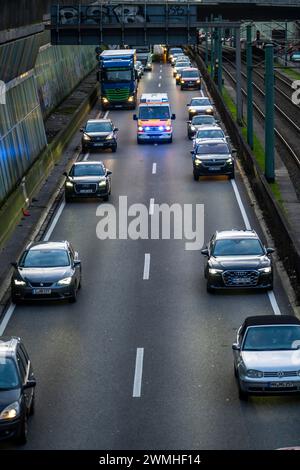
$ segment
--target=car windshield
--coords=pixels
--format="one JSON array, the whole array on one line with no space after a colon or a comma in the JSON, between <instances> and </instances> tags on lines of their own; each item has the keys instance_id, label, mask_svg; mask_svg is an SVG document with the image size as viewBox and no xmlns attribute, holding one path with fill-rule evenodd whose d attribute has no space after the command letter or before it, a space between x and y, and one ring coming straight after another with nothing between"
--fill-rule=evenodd
<instances>
[{"instance_id":1,"label":"car windshield","mask_svg":"<svg viewBox=\"0 0 300 470\"><path fill-rule=\"evenodd\" d=\"M105 174L103 166L100 164L91 165L91 164L82 164L78 165L74 165L70 173L70 176L78 177L83 176L104 176Z\"/></svg>"},{"instance_id":2,"label":"car windshield","mask_svg":"<svg viewBox=\"0 0 300 470\"><path fill-rule=\"evenodd\" d=\"M221 239L216 241L214 247L213 252L213 256L259 256L264 254L264 251L259 239L249 238L233 238L231 239Z\"/></svg>"},{"instance_id":3,"label":"car windshield","mask_svg":"<svg viewBox=\"0 0 300 470\"><path fill-rule=\"evenodd\" d=\"M242 349L246 351L264 351L287 350L296 350L300 348L300 326L296 325L272 325L268 326L262 326L248 327Z\"/></svg>"},{"instance_id":4,"label":"car windshield","mask_svg":"<svg viewBox=\"0 0 300 470\"><path fill-rule=\"evenodd\" d=\"M33 249L26 252L23 256L20 262L20 267L29 268L44 268L65 267L69 266L70 262L68 253L66 250L58 249Z\"/></svg>"},{"instance_id":5,"label":"car windshield","mask_svg":"<svg viewBox=\"0 0 300 470\"><path fill-rule=\"evenodd\" d=\"M300 59L300 52L297 52L292 54L292 58L293 58L296 59L294 58Z\"/></svg>"},{"instance_id":6,"label":"car windshield","mask_svg":"<svg viewBox=\"0 0 300 470\"><path fill-rule=\"evenodd\" d=\"M90 132L108 132L112 131L112 124L109 122L101 122L99 123L87 123L85 131L89 133Z\"/></svg>"},{"instance_id":7,"label":"car windshield","mask_svg":"<svg viewBox=\"0 0 300 470\"><path fill-rule=\"evenodd\" d=\"M191 106L211 106L211 104L209 100L210 99L192 99L190 105Z\"/></svg>"},{"instance_id":8,"label":"car windshield","mask_svg":"<svg viewBox=\"0 0 300 470\"><path fill-rule=\"evenodd\" d=\"M229 154L229 150L227 144L223 143L210 143L206 144L199 144L196 149L196 153L199 155L208 155L212 154L216 155Z\"/></svg>"},{"instance_id":9,"label":"car windshield","mask_svg":"<svg viewBox=\"0 0 300 470\"><path fill-rule=\"evenodd\" d=\"M126 82L130 82L132 79L132 71L130 70L123 70L119 69L121 70L104 70L104 79L106 82L115 83Z\"/></svg>"},{"instance_id":10,"label":"car windshield","mask_svg":"<svg viewBox=\"0 0 300 470\"><path fill-rule=\"evenodd\" d=\"M208 139L217 138L224 138L224 134L222 130L220 129L212 129L208 130L198 130L196 137L197 139L201 139L210 138Z\"/></svg>"},{"instance_id":11,"label":"car windshield","mask_svg":"<svg viewBox=\"0 0 300 470\"><path fill-rule=\"evenodd\" d=\"M181 48L174 48L170 49L170 54L180 54L178 53L182 54L183 52Z\"/></svg>"},{"instance_id":12,"label":"car windshield","mask_svg":"<svg viewBox=\"0 0 300 470\"><path fill-rule=\"evenodd\" d=\"M198 115L200 116L194 116L192 120L192 124L195 125L209 124L213 124L216 122L214 117L212 116Z\"/></svg>"},{"instance_id":13,"label":"car windshield","mask_svg":"<svg viewBox=\"0 0 300 470\"><path fill-rule=\"evenodd\" d=\"M170 117L170 111L168 106L141 106L139 112L139 119L145 120L154 119L169 119Z\"/></svg>"},{"instance_id":14,"label":"car windshield","mask_svg":"<svg viewBox=\"0 0 300 470\"><path fill-rule=\"evenodd\" d=\"M17 370L15 362L10 358L4 357L0 357L0 390L9 390L14 389L19 387L19 379Z\"/></svg>"},{"instance_id":15,"label":"car windshield","mask_svg":"<svg viewBox=\"0 0 300 470\"><path fill-rule=\"evenodd\" d=\"M199 74L198 71L194 70L188 71L189 70L185 71L183 69L182 73L182 77L185 78L199 78Z\"/></svg>"}]
</instances>

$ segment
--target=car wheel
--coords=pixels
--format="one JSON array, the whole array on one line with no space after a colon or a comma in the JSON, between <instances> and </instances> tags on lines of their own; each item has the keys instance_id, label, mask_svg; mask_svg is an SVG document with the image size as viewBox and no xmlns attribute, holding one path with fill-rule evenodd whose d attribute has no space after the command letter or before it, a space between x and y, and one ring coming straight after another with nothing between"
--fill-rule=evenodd
<instances>
[{"instance_id":1,"label":"car wheel","mask_svg":"<svg viewBox=\"0 0 300 470\"><path fill-rule=\"evenodd\" d=\"M248 393L243 391L240 386L239 381L238 383L238 389L239 399L243 401L247 401L248 399Z\"/></svg>"},{"instance_id":2,"label":"car wheel","mask_svg":"<svg viewBox=\"0 0 300 470\"><path fill-rule=\"evenodd\" d=\"M141 145L143 143L138 137L137 140L137 144Z\"/></svg>"},{"instance_id":3,"label":"car wheel","mask_svg":"<svg viewBox=\"0 0 300 470\"><path fill-rule=\"evenodd\" d=\"M207 292L208 293L213 294L215 293L215 289L210 286L208 282L207 284L207 290L206 288Z\"/></svg>"},{"instance_id":4,"label":"car wheel","mask_svg":"<svg viewBox=\"0 0 300 470\"><path fill-rule=\"evenodd\" d=\"M229 175L229 179L234 179L235 177L235 173L233 172Z\"/></svg>"},{"instance_id":5,"label":"car wheel","mask_svg":"<svg viewBox=\"0 0 300 470\"><path fill-rule=\"evenodd\" d=\"M74 288L72 296L69 299L69 303L76 303L77 301L77 285L75 285Z\"/></svg>"},{"instance_id":6,"label":"car wheel","mask_svg":"<svg viewBox=\"0 0 300 470\"><path fill-rule=\"evenodd\" d=\"M34 415L35 411L35 394L33 394L30 408L29 413L30 416Z\"/></svg>"},{"instance_id":7,"label":"car wheel","mask_svg":"<svg viewBox=\"0 0 300 470\"><path fill-rule=\"evenodd\" d=\"M21 302L19 298L18 298L13 294L12 293L11 298L12 303L14 303L16 305L20 304L20 302Z\"/></svg>"},{"instance_id":8,"label":"car wheel","mask_svg":"<svg viewBox=\"0 0 300 470\"><path fill-rule=\"evenodd\" d=\"M184 89L181 85L181 89L183 92Z\"/></svg>"},{"instance_id":9,"label":"car wheel","mask_svg":"<svg viewBox=\"0 0 300 470\"><path fill-rule=\"evenodd\" d=\"M237 370L235 366L234 367L234 375L236 379L238 376Z\"/></svg>"},{"instance_id":10,"label":"car wheel","mask_svg":"<svg viewBox=\"0 0 300 470\"><path fill-rule=\"evenodd\" d=\"M72 202L72 198L66 195L65 196L65 202L68 203Z\"/></svg>"},{"instance_id":11,"label":"car wheel","mask_svg":"<svg viewBox=\"0 0 300 470\"><path fill-rule=\"evenodd\" d=\"M172 143L173 139L173 137L171 136L168 142L171 143Z\"/></svg>"},{"instance_id":12,"label":"car wheel","mask_svg":"<svg viewBox=\"0 0 300 470\"><path fill-rule=\"evenodd\" d=\"M104 197L103 199L106 203L109 199L109 195L108 195Z\"/></svg>"},{"instance_id":13,"label":"car wheel","mask_svg":"<svg viewBox=\"0 0 300 470\"><path fill-rule=\"evenodd\" d=\"M17 436L16 439L17 444L21 445L25 445L27 443L28 435L28 420L26 412L20 426L19 431Z\"/></svg>"},{"instance_id":14,"label":"car wheel","mask_svg":"<svg viewBox=\"0 0 300 470\"><path fill-rule=\"evenodd\" d=\"M115 153L117 150L117 145L113 145L115 146L111 147L112 151L112 153Z\"/></svg>"},{"instance_id":15,"label":"car wheel","mask_svg":"<svg viewBox=\"0 0 300 470\"><path fill-rule=\"evenodd\" d=\"M199 181L199 176L195 173L193 173L194 179L195 181Z\"/></svg>"}]
</instances>

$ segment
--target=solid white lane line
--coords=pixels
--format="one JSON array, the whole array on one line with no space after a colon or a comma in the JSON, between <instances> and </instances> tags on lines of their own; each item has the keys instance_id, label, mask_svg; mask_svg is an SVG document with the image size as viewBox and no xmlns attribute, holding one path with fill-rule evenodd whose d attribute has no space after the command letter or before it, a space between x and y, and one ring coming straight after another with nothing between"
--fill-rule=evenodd
<instances>
[{"instance_id":1,"label":"solid white lane line","mask_svg":"<svg viewBox=\"0 0 300 470\"><path fill-rule=\"evenodd\" d=\"M281 315L281 312L276 299L273 291L268 291L268 296L273 309L275 315Z\"/></svg>"},{"instance_id":2,"label":"solid white lane line","mask_svg":"<svg viewBox=\"0 0 300 470\"><path fill-rule=\"evenodd\" d=\"M51 236L54 229L64 209L65 205L65 201L63 201L60 206L49 228L45 236L44 237L44 241L48 241Z\"/></svg>"},{"instance_id":3,"label":"solid white lane line","mask_svg":"<svg viewBox=\"0 0 300 470\"><path fill-rule=\"evenodd\" d=\"M149 280L150 266L150 255L151 254L147 253L145 255L144 263L143 280Z\"/></svg>"},{"instance_id":4,"label":"solid white lane line","mask_svg":"<svg viewBox=\"0 0 300 470\"><path fill-rule=\"evenodd\" d=\"M89 157L89 153L88 153L84 156L83 161L87 161Z\"/></svg>"},{"instance_id":5,"label":"solid white lane line","mask_svg":"<svg viewBox=\"0 0 300 470\"><path fill-rule=\"evenodd\" d=\"M108 119L107 118L109 114L109 111L105 111L107 112L104 114L104 119Z\"/></svg>"},{"instance_id":6,"label":"solid white lane line","mask_svg":"<svg viewBox=\"0 0 300 470\"><path fill-rule=\"evenodd\" d=\"M137 398L141 397L141 390L142 380L143 366L144 348L137 348L136 357L135 368L134 381L133 390L133 394L132 396Z\"/></svg>"},{"instance_id":7,"label":"solid white lane line","mask_svg":"<svg viewBox=\"0 0 300 470\"><path fill-rule=\"evenodd\" d=\"M12 303L5 314L5 315L0 326L0 336L2 336L3 335L9 321L15 309L16 305Z\"/></svg>"},{"instance_id":8,"label":"solid white lane line","mask_svg":"<svg viewBox=\"0 0 300 470\"><path fill-rule=\"evenodd\" d=\"M102 111L101 111L97 114L96 119L100 119L100 118Z\"/></svg>"},{"instance_id":9,"label":"solid white lane line","mask_svg":"<svg viewBox=\"0 0 300 470\"><path fill-rule=\"evenodd\" d=\"M235 181L231 179L231 183L237 200L242 216L247 230L251 230L251 226L247 215L243 204L241 198Z\"/></svg>"},{"instance_id":10,"label":"solid white lane line","mask_svg":"<svg viewBox=\"0 0 300 470\"><path fill-rule=\"evenodd\" d=\"M154 205L155 201L154 203L154 198L151 198L150 200L149 215L151 215L151 217L154 213Z\"/></svg>"},{"instance_id":11,"label":"solid white lane line","mask_svg":"<svg viewBox=\"0 0 300 470\"><path fill-rule=\"evenodd\" d=\"M152 174L156 174L157 168L157 164L155 163L153 163L152 168Z\"/></svg>"},{"instance_id":12,"label":"solid white lane line","mask_svg":"<svg viewBox=\"0 0 300 470\"><path fill-rule=\"evenodd\" d=\"M251 230L251 226L244 206L242 202L238 188L234 180L231 180L231 181L237 201L244 221L247 230ZM281 315L281 312L279 307L275 296L273 291L268 291L268 295L273 311L275 315Z\"/></svg>"}]
</instances>

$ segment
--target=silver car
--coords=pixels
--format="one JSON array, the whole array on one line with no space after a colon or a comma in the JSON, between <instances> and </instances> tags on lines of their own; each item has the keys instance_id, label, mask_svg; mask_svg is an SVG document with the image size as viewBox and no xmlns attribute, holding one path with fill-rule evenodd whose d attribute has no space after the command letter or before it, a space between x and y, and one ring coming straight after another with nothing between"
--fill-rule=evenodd
<instances>
[{"instance_id":1,"label":"silver car","mask_svg":"<svg viewBox=\"0 0 300 470\"><path fill-rule=\"evenodd\" d=\"M247 399L249 394L264 394L293 393L300 392L300 322L296 317L285 315L280 316L270 315L263 316L253 316L246 318L237 333L237 340L232 346L234 358L234 370L237 381L240 399L244 400Z\"/></svg>"}]
</instances>

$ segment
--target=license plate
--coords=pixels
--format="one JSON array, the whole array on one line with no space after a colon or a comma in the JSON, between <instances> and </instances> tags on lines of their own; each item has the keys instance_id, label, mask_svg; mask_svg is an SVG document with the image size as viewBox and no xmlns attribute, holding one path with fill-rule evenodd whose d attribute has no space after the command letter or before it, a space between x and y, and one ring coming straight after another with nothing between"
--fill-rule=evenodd
<instances>
[{"instance_id":1,"label":"license plate","mask_svg":"<svg viewBox=\"0 0 300 470\"><path fill-rule=\"evenodd\" d=\"M98 143L94 144L94 145L99 147L105 145L102 143Z\"/></svg>"},{"instance_id":2,"label":"license plate","mask_svg":"<svg viewBox=\"0 0 300 470\"><path fill-rule=\"evenodd\" d=\"M269 386L272 388L285 388L294 387L294 383L292 382L274 382L269 384Z\"/></svg>"},{"instance_id":3,"label":"license plate","mask_svg":"<svg viewBox=\"0 0 300 470\"><path fill-rule=\"evenodd\" d=\"M251 281L251 278L247 277L243 278L234 278L232 282L235 284L242 284L247 283Z\"/></svg>"},{"instance_id":4,"label":"license plate","mask_svg":"<svg viewBox=\"0 0 300 470\"><path fill-rule=\"evenodd\" d=\"M116 105L113 107L117 108L121 108L123 106L121 105Z\"/></svg>"},{"instance_id":5,"label":"license plate","mask_svg":"<svg viewBox=\"0 0 300 470\"><path fill-rule=\"evenodd\" d=\"M208 169L211 171L217 171L220 169L217 167L209 167Z\"/></svg>"},{"instance_id":6,"label":"license plate","mask_svg":"<svg viewBox=\"0 0 300 470\"><path fill-rule=\"evenodd\" d=\"M35 295L36 295L45 294L43 295L51 294L51 289L37 288L39 289L33 289L32 293Z\"/></svg>"},{"instance_id":7,"label":"license plate","mask_svg":"<svg viewBox=\"0 0 300 470\"><path fill-rule=\"evenodd\" d=\"M84 189L80 190L80 193L93 193L93 190L91 189Z\"/></svg>"}]
</instances>

